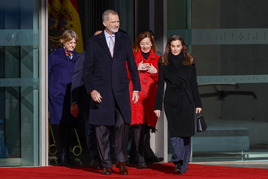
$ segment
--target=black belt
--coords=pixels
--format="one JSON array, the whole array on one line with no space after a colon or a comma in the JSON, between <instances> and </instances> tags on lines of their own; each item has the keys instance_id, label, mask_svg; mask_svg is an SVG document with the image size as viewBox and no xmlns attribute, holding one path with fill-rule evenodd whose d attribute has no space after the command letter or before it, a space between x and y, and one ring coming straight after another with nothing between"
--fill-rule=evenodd
<instances>
[{"instance_id":1,"label":"black belt","mask_svg":"<svg viewBox=\"0 0 268 179\"><path fill-rule=\"evenodd\" d=\"M188 83L184 83L180 85L175 84L173 85L174 84L168 86L176 86L177 90L178 93L183 94L182 91L183 90L184 90L189 99L192 104L193 102L191 96L190 98L191 94L189 94L189 90L185 89L191 85Z\"/></svg>"}]
</instances>

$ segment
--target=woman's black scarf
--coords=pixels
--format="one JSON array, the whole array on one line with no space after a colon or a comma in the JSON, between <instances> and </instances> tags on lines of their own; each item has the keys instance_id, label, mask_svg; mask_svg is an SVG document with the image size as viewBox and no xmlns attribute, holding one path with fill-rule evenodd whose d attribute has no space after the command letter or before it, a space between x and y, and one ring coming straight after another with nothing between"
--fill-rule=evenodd
<instances>
[{"instance_id":1,"label":"woman's black scarf","mask_svg":"<svg viewBox=\"0 0 268 179\"><path fill-rule=\"evenodd\" d=\"M175 64L179 64L179 62L182 63L185 61L185 57L183 51L181 51L180 54L176 55L173 55L172 52L169 52L168 59L168 61L172 60Z\"/></svg>"},{"instance_id":2,"label":"woman's black scarf","mask_svg":"<svg viewBox=\"0 0 268 179\"><path fill-rule=\"evenodd\" d=\"M141 55L142 53L143 58L147 60L150 54L150 50L148 53L145 53L141 52Z\"/></svg>"}]
</instances>

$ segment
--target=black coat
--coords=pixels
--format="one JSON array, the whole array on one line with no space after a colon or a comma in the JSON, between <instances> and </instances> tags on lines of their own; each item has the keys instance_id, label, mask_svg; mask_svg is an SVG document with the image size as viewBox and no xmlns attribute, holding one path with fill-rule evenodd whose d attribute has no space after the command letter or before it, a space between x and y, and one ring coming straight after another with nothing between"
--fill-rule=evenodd
<instances>
[{"instance_id":1,"label":"black coat","mask_svg":"<svg viewBox=\"0 0 268 179\"><path fill-rule=\"evenodd\" d=\"M90 99L89 123L95 125L115 125L115 104L117 103L119 108L126 123L131 123L131 111L129 89L129 80L126 65L126 61L130 73L133 84L133 90L141 91L139 76L132 49L132 45L130 36L119 31L115 35L115 42L113 58L112 58L105 38L104 31L101 34L91 37L88 41L87 49L84 62L83 75L85 85L88 95L92 90L97 90L102 97L102 102L99 104Z\"/></svg>"},{"instance_id":2,"label":"black coat","mask_svg":"<svg viewBox=\"0 0 268 179\"><path fill-rule=\"evenodd\" d=\"M155 104L155 109L162 110L162 102L164 90L164 81L167 85L164 98L164 107L166 115L168 122L170 137L189 137L194 135L195 119L195 107L202 107L202 105L199 93L198 86L196 79L196 68L194 64L189 66L185 66L180 62L176 63L174 60L169 58L169 65L161 65L159 62L159 78Z\"/></svg>"},{"instance_id":3,"label":"black coat","mask_svg":"<svg viewBox=\"0 0 268 179\"><path fill-rule=\"evenodd\" d=\"M85 56L85 52L81 52L77 57L77 60L75 65L74 70L73 78L71 90L71 103L76 102L74 103L78 103L80 107L87 108L89 107L90 96L87 94L86 89L84 84L83 73L83 65Z\"/></svg>"}]
</instances>

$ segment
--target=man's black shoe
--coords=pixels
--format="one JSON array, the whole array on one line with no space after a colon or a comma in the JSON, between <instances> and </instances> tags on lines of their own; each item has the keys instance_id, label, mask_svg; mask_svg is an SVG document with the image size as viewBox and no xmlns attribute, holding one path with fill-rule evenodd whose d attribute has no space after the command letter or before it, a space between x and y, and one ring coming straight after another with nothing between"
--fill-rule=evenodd
<instances>
[{"instance_id":1,"label":"man's black shoe","mask_svg":"<svg viewBox=\"0 0 268 179\"><path fill-rule=\"evenodd\" d=\"M129 163L132 164L137 164L138 162L136 158L134 157L129 157Z\"/></svg>"},{"instance_id":2,"label":"man's black shoe","mask_svg":"<svg viewBox=\"0 0 268 179\"><path fill-rule=\"evenodd\" d=\"M144 163L139 164L138 162L137 169L143 169L147 168L147 165Z\"/></svg>"},{"instance_id":3,"label":"man's black shoe","mask_svg":"<svg viewBox=\"0 0 268 179\"><path fill-rule=\"evenodd\" d=\"M158 163L163 161L164 159L165 158L161 157L154 156L146 159L145 158L146 162L147 163Z\"/></svg>"},{"instance_id":4,"label":"man's black shoe","mask_svg":"<svg viewBox=\"0 0 268 179\"><path fill-rule=\"evenodd\" d=\"M100 161L97 159L93 159L90 164L90 168L93 168L95 170L99 170L101 167Z\"/></svg>"}]
</instances>

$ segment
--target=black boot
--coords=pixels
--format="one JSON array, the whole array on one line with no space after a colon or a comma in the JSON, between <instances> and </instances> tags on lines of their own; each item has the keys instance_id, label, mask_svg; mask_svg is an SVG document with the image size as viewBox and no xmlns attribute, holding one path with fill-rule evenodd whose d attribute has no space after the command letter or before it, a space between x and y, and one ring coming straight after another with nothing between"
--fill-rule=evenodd
<instances>
[{"instance_id":1,"label":"black boot","mask_svg":"<svg viewBox=\"0 0 268 179\"><path fill-rule=\"evenodd\" d=\"M182 170L181 164L178 162L176 163L175 164L175 173L181 175L183 173Z\"/></svg>"},{"instance_id":2,"label":"black boot","mask_svg":"<svg viewBox=\"0 0 268 179\"><path fill-rule=\"evenodd\" d=\"M94 169L94 170L98 170L103 167L102 166L100 159L97 157L93 159L90 164L90 167Z\"/></svg>"},{"instance_id":3,"label":"black boot","mask_svg":"<svg viewBox=\"0 0 268 179\"><path fill-rule=\"evenodd\" d=\"M146 164L143 156L138 156L138 160L137 169L142 169L147 168L147 165Z\"/></svg>"}]
</instances>

